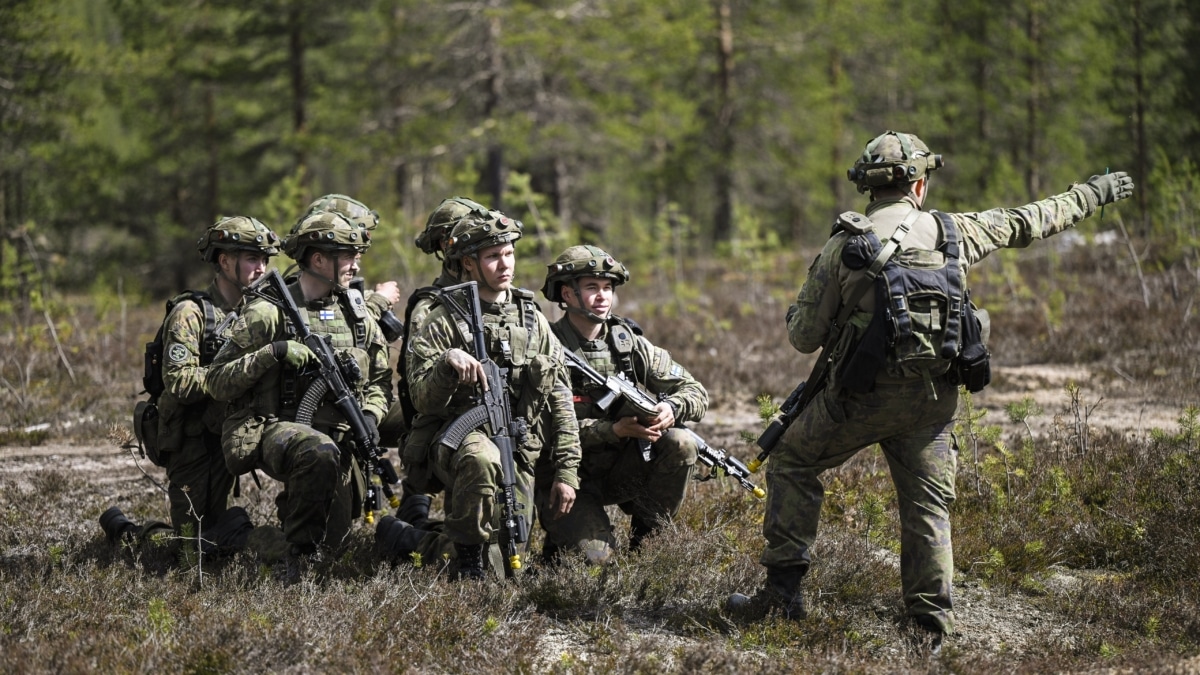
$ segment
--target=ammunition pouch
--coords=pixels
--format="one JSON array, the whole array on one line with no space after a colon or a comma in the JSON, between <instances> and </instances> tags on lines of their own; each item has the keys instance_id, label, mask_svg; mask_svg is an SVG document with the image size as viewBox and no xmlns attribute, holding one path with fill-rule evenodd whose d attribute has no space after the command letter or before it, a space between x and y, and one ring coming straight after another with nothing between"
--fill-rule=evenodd
<instances>
[{"instance_id":1,"label":"ammunition pouch","mask_svg":"<svg viewBox=\"0 0 1200 675\"><path fill-rule=\"evenodd\" d=\"M141 446L144 454L154 465L164 467L166 462L160 454L159 441L159 415L158 406L152 401L140 401L136 403L133 415L133 427L135 435Z\"/></svg>"}]
</instances>

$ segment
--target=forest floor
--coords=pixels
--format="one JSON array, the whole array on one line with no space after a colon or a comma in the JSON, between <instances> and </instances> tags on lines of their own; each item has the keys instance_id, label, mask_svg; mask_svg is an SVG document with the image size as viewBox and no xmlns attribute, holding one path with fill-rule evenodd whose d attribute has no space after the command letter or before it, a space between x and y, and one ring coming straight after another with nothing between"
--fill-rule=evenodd
<instances>
[{"instance_id":1,"label":"forest floor","mask_svg":"<svg viewBox=\"0 0 1200 675\"><path fill-rule=\"evenodd\" d=\"M1179 402L1154 399L1154 387L1138 385L1120 374L1081 366L1030 365L995 368L994 385L974 398L975 409L988 411L981 423L1001 425L1007 434L1031 432L1037 436L1053 433L1053 424L1070 414L1068 383L1078 384L1088 424L1095 428L1117 429L1132 434L1147 434L1151 428L1174 429L1181 410ZM1028 595L995 591L977 580L967 580L956 585L957 633L947 643L947 648L960 652L1023 653L1027 646L1052 641L1072 642L1075 626ZM35 447L0 447L0 477L22 481L21 476L54 469L88 477L99 499L156 488L142 475L129 452L108 443L71 445L55 443ZM715 446L734 447L739 432L760 429L755 409L746 401L732 406L718 406L695 428ZM665 655L687 651L696 638L682 635L656 619L627 616L626 636L646 648ZM552 622L540 639L539 651L547 666L552 666L567 652L586 662L590 648L586 634L565 623ZM1065 593L1091 581L1091 572L1065 569L1056 573L1046 585L1046 593ZM1044 412L1028 420L1028 431L1018 422L1010 422L1003 406L1032 398ZM877 633L886 633L887 623L895 623L895 608L880 606L864 622L878 621ZM1200 672L1200 658L1162 665L1171 672ZM878 657L887 658L890 649L899 659L913 648L902 643L880 644ZM899 572L899 556L881 547L877 554ZM162 471L144 464L157 479ZM1088 392L1105 391L1102 401Z\"/></svg>"}]
</instances>

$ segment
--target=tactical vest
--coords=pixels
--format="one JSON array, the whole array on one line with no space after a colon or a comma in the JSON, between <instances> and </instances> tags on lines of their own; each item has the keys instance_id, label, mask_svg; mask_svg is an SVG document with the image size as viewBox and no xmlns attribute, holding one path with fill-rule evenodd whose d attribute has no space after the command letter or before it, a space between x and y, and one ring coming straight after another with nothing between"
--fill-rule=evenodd
<instances>
[{"instance_id":1,"label":"tactical vest","mask_svg":"<svg viewBox=\"0 0 1200 675\"><path fill-rule=\"evenodd\" d=\"M634 356L637 335L641 333L640 328L628 320L615 316L606 319L607 329L605 339L580 342L578 335L568 326L556 333L565 348L581 355L593 369L606 377L620 373L631 382L639 382L635 375ZM615 407L609 412L604 411L594 404L591 391L595 385L575 369L570 367L569 373L577 418L583 419L600 419L616 415L618 411Z\"/></svg>"},{"instance_id":2,"label":"tactical vest","mask_svg":"<svg viewBox=\"0 0 1200 675\"><path fill-rule=\"evenodd\" d=\"M841 364L841 380L843 388L859 392L871 391L880 369L892 379L923 379L929 381L950 371L960 351L961 331L968 299L963 278L957 229L950 218L934 212L942 226L944 243L936 250L908 249L899 251L888 260L875 282L876 309L873 317L854 350ZM859 270L869 265L883 246L875 233L869 230L849 236L842 252L842 262L848 269Z\"/></svg>"},{"instance_id":3,"label":"tactical vest","mask_svg":"<svg viewBox=\"0 0 1200 675\"><path fill-rule=\"evenodd\" d=\"M370 317L360 292L351 289L339 292L333 302L305 302L298 286L290 286L293 296L311 331L328 342L335 354L348 353L357 367L357 374L343 372L343 376L356 395L361 396L369 376L370 362L367 326ZM280 418L287 420L296 420L297 409L303 397L318 376L311 373L300 373L285 365L281 375L279 393ZM342 416L332 405L322 405L311 422L314 428L324 431L331 427L344 423ZM286 329L289 337L294 337L295 331L289 324Z\"/></svg>"}]
</instances>

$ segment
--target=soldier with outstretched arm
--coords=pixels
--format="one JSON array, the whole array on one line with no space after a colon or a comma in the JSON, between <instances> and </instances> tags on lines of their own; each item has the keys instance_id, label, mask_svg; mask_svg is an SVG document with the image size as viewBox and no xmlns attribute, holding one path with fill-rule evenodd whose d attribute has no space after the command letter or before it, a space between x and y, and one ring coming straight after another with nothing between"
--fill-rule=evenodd
<instances>
[{"instance_id":1,"label":"soldier with outstretched arm","mask_svg":"<svg viewBox=\"0 0 1200 675\"><path fill-rule=\"evenodd\" d=\"M766 569L766 584L752 597L734 593L729 609L753 618L775 611L798 621L807 615L800 584L809 568L824 492L820 474L848 460L862 448L878 443L886 457L898 495L901 529L901 576L906 617L927 633L936 648L955 629L952 596L953 563L949 509L955 497L956 451L951 434L960 383L974 390L987 384L977 363L965 363L962 351L986 333L971 306L965 279L968 268L998 248L1022 248L1067 229L1106 205L1132 195L1133 181L1123 172L1095 176L1057 195L1019 207L968 213L924 211L932 172L943 164L916 135L889 131L870 141L848 176L871 200L864 214L848 213L839 217L832 236L814 262L786 320L789 340L802 353L822 349L830 364L828 380L783 433L767 464L767 507L763 527L766 544L760 560Z\"/></svg>"}]
</instances>

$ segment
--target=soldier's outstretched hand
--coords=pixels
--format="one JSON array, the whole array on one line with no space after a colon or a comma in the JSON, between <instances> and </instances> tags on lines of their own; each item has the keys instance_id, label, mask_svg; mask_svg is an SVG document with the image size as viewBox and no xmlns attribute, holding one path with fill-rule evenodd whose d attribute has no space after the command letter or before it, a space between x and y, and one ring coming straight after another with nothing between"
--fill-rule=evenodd
<instances>
[{"instance_id":1,"label":"soldier's outstretched hand","mask_svg":"<svg viewBox=\"0 0 1200 675\"><path fill-rule=\"evenodd\" d=\"M461 349L453 348L446 352L444 359L458 375L460 384L469 384L481 383L484 390L488 389L486 374L481 363L471 355Z\"/></svg>"},{"instance_id":2,"label":"soldier's outstretched hand","mask_svg":"<svg viewBox=\"0 0 1200 675\"><path fill-rule=\"evenodd\" d=\"M1132 179L1127 172L1119 171L1101 175L1094 175L1087 180L1087 185L1096 191L1098 198L1098 205L1104 205L1128 198L1133 194L1134 184Z\"/></svg>"}]
</instances>

